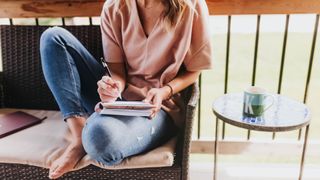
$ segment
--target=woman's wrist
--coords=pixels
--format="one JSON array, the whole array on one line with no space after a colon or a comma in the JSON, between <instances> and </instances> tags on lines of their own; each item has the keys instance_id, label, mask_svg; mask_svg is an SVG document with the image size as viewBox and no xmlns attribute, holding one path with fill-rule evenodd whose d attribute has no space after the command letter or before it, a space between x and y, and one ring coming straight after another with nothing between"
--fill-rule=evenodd
<instances>
[{"instance_id":1,"label":"woman's wrist","mask_svg":"<svg viewBox=\"0 0 320 180\"><path fill-rule=\"evenodd\" d=\"M173 95L173 89L171 85L167 84L162 87L162 88L165 92L164 100L165 99L166 100L170 99Z\"/></svg>"}]
</instances>

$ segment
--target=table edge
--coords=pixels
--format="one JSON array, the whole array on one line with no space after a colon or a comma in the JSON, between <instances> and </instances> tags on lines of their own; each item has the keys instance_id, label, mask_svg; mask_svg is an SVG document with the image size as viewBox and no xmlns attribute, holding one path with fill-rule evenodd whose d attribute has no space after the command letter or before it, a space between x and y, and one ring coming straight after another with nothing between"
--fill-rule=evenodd
<instances>
[{"instance_id":1,"label":"table edge","mask_svg":"<svg viewBox=\"0 0 320 180\"><path fill-rule=\"evenodd\" d=\"M251 124L238 122L224 117L214 110L214 108L212 108L214 113L218 119L222 120L222 121L227 123L238 127L243 128L250 130L260 131L271 132L277 132L290 131L300 129L310 124L311 117L309 112L306 119L307 119L304 123L296 125L290 126L280 126L276 127L266 126L262 126Z\"/></svg>"}]
</instances>

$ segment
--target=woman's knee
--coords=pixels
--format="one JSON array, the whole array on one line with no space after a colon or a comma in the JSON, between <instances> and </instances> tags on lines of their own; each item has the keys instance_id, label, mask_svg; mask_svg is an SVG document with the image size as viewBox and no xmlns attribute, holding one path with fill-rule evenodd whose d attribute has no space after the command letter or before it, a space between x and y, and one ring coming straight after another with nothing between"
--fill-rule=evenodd
<instances>
[{"instance_id":1,"label":"woman's knee","mask_svg":"<svg viewBox=\"0 0 320 180\"><path fill-rule=\"evenodd\" d=\"M48 54L49 53L51 53L56 50L66 47L68 39L71 34L70 32L63 28L59 27L50 27L43 32L40 39L40 52L43 57L44 54L44 56ZM41 60L46 59L48 58L41 58Z\"/></svg>"},{"instance_id":2,"label":"woman's knee","mask_svg":"<svg viewBox=\"0 0 320 180\"><path fill-rule=\"evenodd\" d=\"M113 122L115 120L110 117L107 119L103 119L109 117L104 117L96 113L94 113L89 117L85 126L82 133L82 139L84 148L88 155L89 155L94 159L107 165L113 165L119 163L124 157L122 143L121 138L121 134L124 132L118 129L120 128Z\"/></svg>"},{"instance_id":3,"label":"woman's knee","mask_svg":"<svg viewBox=\"0 0 320 180\"><path fill-rule=\"evenodd\" d=\"M59 27L51 27L44 31L41 36L40 41L40 50L41 60L43 67L48 67L50 70L50 67L52 59L61 60L58 58L52 58L52 56L55 56L66 46L66 42L67 38L69 32L63 28Z\"/></svg>"},{"instance_id":4,"label":"woman's knee","mask_svg":"<svg viewBox=\"0 0 320 180\"><path fill-rule=\"evenodd\" d=\"M52 42L57 42L57 40L65 35L67 31L63 28L59 27L51 27L47 29L42 33L40 40L40 46L42 46Z\"/></svg>"}]
</instances>

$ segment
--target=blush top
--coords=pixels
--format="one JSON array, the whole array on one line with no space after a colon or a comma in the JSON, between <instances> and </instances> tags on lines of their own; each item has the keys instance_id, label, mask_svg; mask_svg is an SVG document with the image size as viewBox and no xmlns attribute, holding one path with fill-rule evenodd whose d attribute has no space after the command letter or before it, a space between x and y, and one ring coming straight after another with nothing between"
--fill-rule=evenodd
<instances>
[{"instance_id":1,"label":"blush top","mask_svg":"<svg viewBox=\"0 0 320 180\"><path fill-rule=\"evenodd\" d=\"M127 100L143 100L150 88L160 88L175 78L182 67L187 71L197 71L211 68L211 50L210 37L208 29L208 19L209 15L207 6L205 0L189 0L194 5L194 9L187 8L176 26L169 30L166 30L164 22L159 17L148 37L140 21L138 5L136 0L132 0L129 7L123 3L117 9L115 5L115 0L107 0L103 8L101 15L101 27L104 56L107 62L114 63L124 63L126 70L126 86L121 95ZM185 112L184 106L180 93L176 93L170 100L163 101L162 107L171 117L179 128L183 123Z\"/></svg>"}]
</instances>

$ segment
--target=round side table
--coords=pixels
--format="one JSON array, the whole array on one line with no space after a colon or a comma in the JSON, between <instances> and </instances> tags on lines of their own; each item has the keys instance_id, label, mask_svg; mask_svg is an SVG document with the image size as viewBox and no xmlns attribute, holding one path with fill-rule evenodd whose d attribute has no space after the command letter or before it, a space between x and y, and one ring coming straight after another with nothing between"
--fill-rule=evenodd
<instances>
[{"instance_id":1,"label":"round side table","mask_svg":"<svg viewBox=\"0 0 320 180\"><path fill-rule=\"evenodd\" d=\"M218 134L218 127L219 119L226 123L245 129L259 131L276 132L296 130L301 128L306 127L303 145L302 155L300 165L299 180L302 180L304 162L309 130L309 126L311 118L310 111L305 104L299 102L283 96L276 94L272 94L274 98L274 103L269 109L264 112L263 116L257 117L247 117L243 115L243 93L230 93L222 96L215 100L212 107L213 111L217 118L216 123L214 162L214 179L218 178L217 177Z\"/></svg>"}]
</instances>

